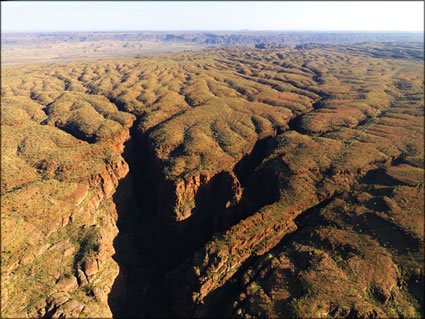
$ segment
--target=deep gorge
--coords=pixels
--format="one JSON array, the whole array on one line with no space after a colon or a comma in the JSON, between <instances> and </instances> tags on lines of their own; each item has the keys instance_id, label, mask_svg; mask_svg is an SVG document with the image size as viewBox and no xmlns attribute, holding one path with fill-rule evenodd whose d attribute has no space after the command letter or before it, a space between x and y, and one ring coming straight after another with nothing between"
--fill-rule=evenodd
<instances>
[{"instance_id":1,"label":"deep gorge","mask_svg":"<svg viewBox=\"0 0 425 319\"><path fill-rule=\"evenodd\" d=\"M130 139L125 142L123 156L129 167L129 172L125 178L120 181L113 197L118 214L117 225L120 231L114 242L115 254L113 258L120 265L120 274L116 279L109 297L109 304L114 317L175 317L172 306L174 296L169 294L166 278L167 274L177 268L210 240L213 234L223 232L265 205L277 200L276 194L272 201L268 198L276 191L267 191L267 184L265 180L255 187L255 182L245 183L265 155L266 145L271 142L272 137L257 142L250 153L243 157L235 166L234 170L238 179L243 181L243 187L232 188L234 177L225 171L216 175L206 184L200 187L195 198L196 205L190 219L171 225L161 217L157 206L159 181L154 182L157 177L152 164L155 160L151 158L147 138L137 130L139 117L130 129ZM225 205L242 189L241 198L229 207ZM260 189L265 194L255 199L254 192Z\"/></svg>"}]
</instances>

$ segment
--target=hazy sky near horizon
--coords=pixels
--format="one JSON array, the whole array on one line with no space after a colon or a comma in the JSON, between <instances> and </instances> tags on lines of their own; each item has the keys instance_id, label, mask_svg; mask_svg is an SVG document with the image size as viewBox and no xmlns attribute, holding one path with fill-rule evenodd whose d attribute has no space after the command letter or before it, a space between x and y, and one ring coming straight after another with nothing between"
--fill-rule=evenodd
<instances>
[{"instance_id":1,"label":"hazy sky near horizon","mask_svg":"<svg viewBox=\"0 0 425 319\"><path fill-rule=\"evenodd\" d=\"M301 1L297 2L283 1L196 1L176 1L172 2L160 1L130 1L126 2L68 1L5 2L1 1L1 32L79 31L166 30L170 31L189 30L266 30L365 31L424 31L424 1L327 1Z\"/></svg>"}]
</instances>

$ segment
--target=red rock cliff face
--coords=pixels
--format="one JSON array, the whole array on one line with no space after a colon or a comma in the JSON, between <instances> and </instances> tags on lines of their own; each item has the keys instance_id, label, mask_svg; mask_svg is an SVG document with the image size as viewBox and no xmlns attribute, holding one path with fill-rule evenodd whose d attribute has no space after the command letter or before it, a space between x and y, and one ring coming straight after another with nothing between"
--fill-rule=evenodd
<instances>
[{"instance_id":1,"label":"red rock cliff face","mask_svg":"<svg viewBox=\"0 0 425 319\"><path fill-rule=\"evenodd\" d=\"M202 174L195 176L180 179L176 182L175 191L177 199L174 210L175 213L178 217L178 222L188 218L192 215L192 211L196 206L197 197L199 198L199 202L212 197L217 198L226 207L237 203L242 193L242 189L239 181L233 172L224 171L212 176Z\"/></svg>"},{"instance_id":2,"label":"red rock cliff face","mask_svg":"<svg viewBox=\"0 0 425 319\"><path fill-rule=\"evenodd\" d=\"M80 316L85 314L91 316L113 317L109 305L112 301L110 293L119 273L119 268L116 262L112 258L115 254L113 242L118 233L116 222L118 217L115 205L111 200L119 181L128 174L128 165L122 160L105 163L105 170L99 175L93 176L89 183L89 189L93 195L83 206L75 206L79 208L69 218L80 229L96 229L99 233L97 251L89 255L77 265L76 275L67 279L60 279L57 283L57 290L63 292L51 295L47 300L45 308L38 312L42 315L44 310L46 314L55 316L70 315ZM92 299L88 298L81 304L71 297L83 289L91 289L94 295ZM66 283L75 278L76 283L71 286ZM112 296L112 299L119 299L123 296ZM117 278L121 280L124 284L123 278ZM101 226L99 220L103 221Z\"/></svg>"},{"instance_id":3,"label":"red rock cliff face","mask_svg":"<svg viewBox=\"0 0 425 319\"><path fill-rule=\"evenodd\" d=\"M241 196L242 188L236 176L231 170L219 171L215 173L210 173L207 171L195 175L180 177L166 177L164 171L164 161L160 159L156 151L148 141L139 142L146 151L146 155L148 159L148 166L154 177L154 182L158 199L158 213L171 228L175 228L180 223L190 218L196 206L198 201L202 202L202 198L207 198L218 192L220 200L224 202L224 206L226 207L237 202Z\"/></svg>"},{"instance_id":4,"label":"red rock cliff face","mask_svg":"<svg viewBox=\"0 0 425 319\"><path fill-rule=\"evenodd\" d=\"M12 315L22 317L37 317L46 315L59 316L77 316L82 315L108 317L112 316L108 303L108 295L119 271L118 266L112 257L115 253L113 241L118 232L116 225L117 213L111 197L120 180L128 174L128 166L120 156L115 160L111 160L104 164L101 172L77 183L62 182L53 184L58 190L64 187L73 191L64 196L49 195L50 201L55 201L51 208L35 201L28 202L28 209L39 207L39 211L33 216L43 222L38 213L49 212L49 222L39 229L30 228L30 219L16 230L27 229L17 238L26 238L28 245L21 253L8 260L2 269L2 308ZM39 287L48 297L42 298L25 312L21 306L37 295L23 294L12 283L20 280L26 269L37 269L44 264L44 275L36 285L46 280L50 281L49 290L44 286ZM18 193L5 196L1 211L7 216L9 211L14 209L13 199L19 200L22 195ZM89 288L95 294L82 302L74 297ZM95 241L96 249L92 251L84 251L84 242L89 239ZM43 184L37 190L43 192ZM8 245L8 240L4 237L4 244Z\"/></svg>"},{"instance_id":5,"label":"red rock cliff face","mask_svg":"<svg viewBox=\"0 0 425 319\"><path fill-rule=\"evenodd\" d=\"M79 99L87 99L95 104L86 94L79 95L63 102L57 111L46 114L39 112L43 106L33 102L26 104L26 100L16 100L14 105L9 104L1 107L11 111L16 108L25 107L39 115L21 122L11 122L2 129L2 135L9 140L8 145L2 145L2 151L9 154L6 161L12 173L19 170L30 179L17 179L15 174L5 174L2 198L2 227L7 230L2 233L2 250L6 252L2 257L2 314L6 317L24 317L63 316L112 317L108 297L120 269L112 257L115 253L113 242L119 230L116 225L118 214L112 197L120 181L129 173L129 167L120 154L124 151L124 142L129 139L129 128L135 116L127 114L121 114L103 99L96 105L101 110L110 107L104 117L87 106L78 107ZM61 117L71 125L76 125L75 130L90 136L90 126L77 126L74 110L67 109L74 102L78 109L94 113L98 125L97 140L87 142L71 135L52 125L55 116ZM104 118L108 116L119 118L122 124ZM83 119L89 123L91 117ZM63 100L67 95L61 95Z\"/></svg>"}]
</instances>

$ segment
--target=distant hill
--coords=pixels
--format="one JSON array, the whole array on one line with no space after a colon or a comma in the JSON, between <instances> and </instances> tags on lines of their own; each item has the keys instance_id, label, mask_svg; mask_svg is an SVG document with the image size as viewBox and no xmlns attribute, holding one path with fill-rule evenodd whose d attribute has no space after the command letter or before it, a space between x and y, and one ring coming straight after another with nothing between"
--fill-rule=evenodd
<instances>
[{"instance_id":1,"label":"distant hill","mask_svg":"<svg viewBox=\"0 0 425 319\"><path fill-rule=\"evenodd\" d=\"M176 42L186 42L202 44L243 45L252 45L262 43L271 43L288 44L292 46L311 42L318 43L349 44L366 41L371 42L396 41L416 41L423 42L423 32L417 32L331 32L261 31L227 32L223 31L211 32L194 31L178 32L156 31L106 32L54 32L32 33L3 33L1 41L2 45L9 46L27 44L38 45L62 42L109 41L147 41Z\"/></svg>"},{"instance_id":2,"label":"distant hill","mask_svg":"<svg viewBox=\"0 0 425 319\"><path fill-rule=\"evenodd\" d=\"M28 33L3 33L1 39L2 64L21 64L66 62L84 59L101 59L110 57L137 56L154 54L239 46L244 46L250 48L275 48L291 47L308 49L315 47L342 45L349 45L357 43L423 43L423 33L389 32L340 32L250 31L188 31L184 32L158 31L102 32L50 32Z\"/></svg>"}]
</instances>

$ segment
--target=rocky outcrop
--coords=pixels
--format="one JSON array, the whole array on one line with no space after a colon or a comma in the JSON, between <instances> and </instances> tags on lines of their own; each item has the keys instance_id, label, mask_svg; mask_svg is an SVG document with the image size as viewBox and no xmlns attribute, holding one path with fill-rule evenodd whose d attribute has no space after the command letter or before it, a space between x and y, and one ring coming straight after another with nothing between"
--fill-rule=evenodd
<instances>
[{"instance_id":1,"label":"rocky outcrop","mask_svg":"<svg viewBox=\"0 0 425 319\"><path fill-rule=\"evenodd\" d=\"M158 197L158 213L170 227L170 229L178 229L183 222L191 217L195 211L199 211L200 207L212 204L217 211L230 206L237 204L241 197L243 189L236 175L232 170L239 161L234 160L225 164L224 170L220 171L220 166L211 171L206 170L195 175L190 174L186 176L182 176L174 177L164 176L164 164L165 160L161 160L152 146L155 141L149 141L144 137L139 139L141 147L146 150L147 164L154 177L153 180L156 187L156 193Z\"/></svg>"}]
</instances>

